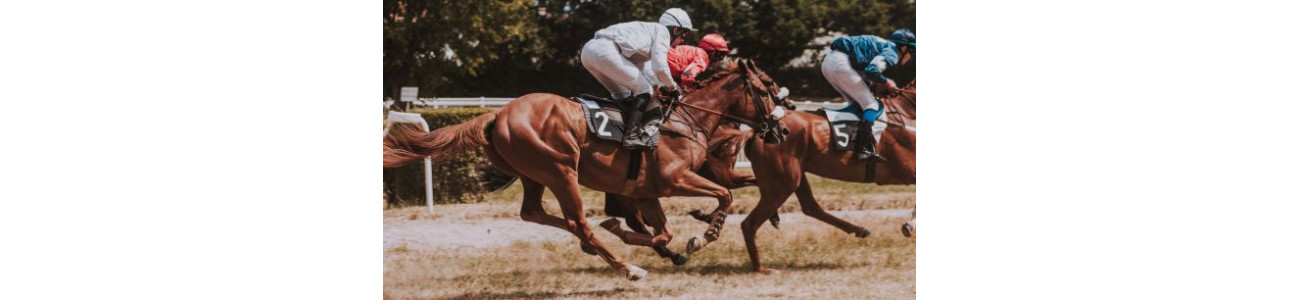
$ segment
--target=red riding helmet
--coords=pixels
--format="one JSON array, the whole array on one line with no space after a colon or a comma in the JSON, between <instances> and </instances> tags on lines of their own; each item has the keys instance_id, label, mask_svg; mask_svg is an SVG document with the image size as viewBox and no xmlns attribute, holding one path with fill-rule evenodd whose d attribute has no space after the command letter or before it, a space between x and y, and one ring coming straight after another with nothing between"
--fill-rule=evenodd
<instances>
[{"instance_id":1,"label":"red riding helmet","mask_svg":"<svg viewBox=\"0 0 1300 300\"><path fill-rule=\"evenodd\" d=\"M729 52L730 50L725 39L721 35L714 33L708 34L702 37L700 42L699 47L707 51L712 51Z\"/></svg>"}]
</instances>

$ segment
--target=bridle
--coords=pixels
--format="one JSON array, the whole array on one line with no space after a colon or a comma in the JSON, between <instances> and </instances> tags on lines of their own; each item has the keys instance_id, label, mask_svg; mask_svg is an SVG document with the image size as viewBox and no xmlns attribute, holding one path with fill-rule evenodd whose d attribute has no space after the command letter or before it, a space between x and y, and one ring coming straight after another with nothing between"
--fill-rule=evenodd
<instances>
[{"instance_id":1,"label":"bridle","mask_svg":"<svg viewBox=\"0 0 1300 300\"><path fill-rule=\"evenodd\" d=\"M698 110L715 115L755 128L757 136L762 136L767 143L778 143L784 140L785 136L789 134L789 129L778 121L785 116L785 106L794 106L788 103L784 97L779 94L773 95L770 88L765 92L768 99L772 99L777 109L769 111L763 102L765 98L759 93L754 91L754 79L759 79L760 84L764 84L760 78L752 78L752 70L746 69L742 75L742 79L746 81L744 85L746 97L750 99L763 118L760 122L743 118L727 113L706 108L683 101L673 101L682 106ZM743 64L737 68L749 68Z\"/></svg>"}]
</instances>

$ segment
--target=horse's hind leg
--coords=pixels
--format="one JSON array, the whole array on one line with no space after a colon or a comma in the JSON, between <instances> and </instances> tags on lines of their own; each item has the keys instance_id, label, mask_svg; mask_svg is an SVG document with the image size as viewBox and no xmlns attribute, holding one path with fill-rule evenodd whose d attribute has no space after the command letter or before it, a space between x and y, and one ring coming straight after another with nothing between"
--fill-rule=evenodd
<instances>
[{"instance_id":1,"label":"horse's hind leg","mask_svg":"<svg viewBox=\"0 0 1300 300\"><path fill-rule=\"evenodd\" d=\"M524 197L520 212L520 216L522 220L554 227L567 231L572 231L564 219L546 213L541 203L542 198L545 187L539 183L529 178L521 177L520 180L524 190Z\"/></svg>"},{"instance_id":2,"label":"horse's hind leg","mask_svg":"<svg viewBox=\"0 0 1300 300\"><path fill-rule=\"evenodd\" d=\"M561 207L567 225L571 228L571 232L577 236L584 247L590 247L613 268L625 272L630 280L638 280L645 277L647 272L643 269L627 263L607 249L608 248L593 235L583 211L583 204L576 177L577 171L572 171L565 176L565 180L550 187Z\"/></svg>"},{"instance_id":3,"label":"horse's hind leg","mask_svg":"<svg viewBox=\"0 0 1300 300\"><path fill-rule=\"evenodd\" d=\"M542 197L545 187L538 182L525 177L520 177L520 181L524 189L524 197L520 213L521 220L541 224L558 228L567 232L573 232L572 229L564 219L546 213L541 203ZM597 255L597 250L584 244L581 250L590 255Z\"/></svg>"},{"instance_id":4,"label":"horse's hind leg","mask_svg":"<svg viewBox=\"0 0 1300 300\"><path fill-rule=\"evenodd\" d=\"M816 201L809 185L808 180L802 180L796 191L796 195L804 214L836 227L846 232L861 238L867 237L870 233L870 231L860 226L855 225L826 212Z\"/></svg>"}]
</instances>

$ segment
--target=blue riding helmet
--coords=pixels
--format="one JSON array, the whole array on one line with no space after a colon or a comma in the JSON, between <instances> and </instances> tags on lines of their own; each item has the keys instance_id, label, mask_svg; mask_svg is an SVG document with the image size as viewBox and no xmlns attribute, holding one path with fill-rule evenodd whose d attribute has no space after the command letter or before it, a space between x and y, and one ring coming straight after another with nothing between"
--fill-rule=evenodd
<instances>
[{"instance_id":1,"label":"blue riding helmet","mask_svg":"<svg viewBox=\"0 0 1300 300\"><path fill-rule=\"evenodd\" d=\"M911 46L915 47L916 38L914 33L910 29L901 28L903 29L898 29L892 33L889 40L894 43Z\"/></svg>"}]
</instances>

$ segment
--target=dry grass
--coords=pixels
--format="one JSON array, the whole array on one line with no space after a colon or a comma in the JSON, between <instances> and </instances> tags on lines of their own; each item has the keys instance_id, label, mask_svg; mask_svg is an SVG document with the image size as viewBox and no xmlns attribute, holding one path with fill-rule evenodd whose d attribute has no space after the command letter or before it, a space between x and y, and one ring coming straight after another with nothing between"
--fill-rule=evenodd
<instances>
[{"instance_id":1,"label":"dry grass","mask_svg":"<svg viewBox=\"0 0 1300 300\"><path fill-rule=\"evenodd\" d=\"M613 251L629 262L651 271L649 277L639 282L629 282L597 257L582 254L574 238L570 243L549 242L537 243L517 242L509 246L484 249L480 251L415 251L403 246L385 249L385 296L394 299L419 299L440 298L463 299L496 298L698 298L737 299L765 297L842 299L847 298L907 299L915 298L915 243L895 231L878 231L868 238L859 239L812 219L794 217L780 231L767 227L759 231L758 242L764 263L782 273L766 275L752 273L736 221L729 223L721 239L695 255L686 266L677 267L646 248L623 245L607 232L599 231L596 236L611 245ZM871 228L895 228L907 219L860 217L846 220ZM676 218L673 223L681 234L703 232L703 223ZM680 251L686 239L682 234L669 247Z\"/></svg>"},{"instance_id":2,"label":"dry grass","mask_svg":"<svg viewBox=\"0 0 1300 300\"><path fill-rule=\"evenodd\" d=\"M901 209L915 207L915 186L883 186L871 184L845 182L823 178L809 174L809 178L818 203L827 211L850 210ZM471 205L437 205L433 215L429 215L426 209L391 209L385 211L385 217L406 216L410 218L437 218L452 216L469 220L489 218L518 218L523 193L521 185L517 182L504 190L488 194L485 198L487 202ZM668 216L681 216L692 210L710 211L718 205L716 199L693 197L671 197L660 200L665 212ZM729 214L746 214L758 203L759 193L757 187L748 187L733 190L733 204L728 211ZM583 187L581 192L587 217L604 216L604 193ZM550 192L545 192L543 204L548 213L559 215L560 209L554 197ZM781 213L799 212L801 208L797 199L792 195L780 209Z\"/></svg>"},{"instance_id":3,"label":"dry grass","mask_svg":"<svg viewBox=\"0 0 1300 300\"><path fill-rule=\"evenodd\" d=\"M582 253L574 236L563 234L566 240L517 241L507 246L450 249L437 247L435 241L421 245L385 244L385 298L402 299L559 298L689 298L744 299L753 298L910 299L915 297L915 241L899 234L898 227L910 217L853 214L845 220L869 228L874 233L863 240L799 213L798 201L792 196L782 208L782 230L766 226L759 230L757 240L765 266L782 271L771 276L752 273L738 225L744 216L729 217L721 239L693 256L688 265L677 267L647 248L626 245L594 224L603 220L603 194L583 188L584 205L597 236L622 258L651 272L645 280L630 282L598 258ZM387 210L383 213L387 224L414 221L434 224L474 226L479 221L517 220L523 190L516 184L506 190L488 195L486 203L436 206L432 215L423 206ZM915 206L915 186L883 186L835 181L813 176L810 180L821 205L828 210L908 209ZM704 232L705 224L683 216L689 209L712 210L717 201L705 198L672 198L662 201L676 236L668 248L681 252L690 236ZM758 202L757 188L733 189L735 201L730 213L746 213ZM544 194L546 211L558 215L559 209L551 193ZM562 232L552 227L528 223L518 230L531 229ZM536 235L521 232L526 238Z\"/></svg>"}]
</instances>

